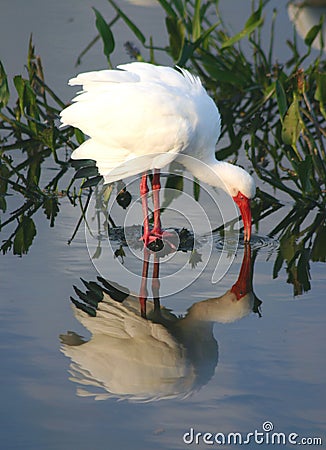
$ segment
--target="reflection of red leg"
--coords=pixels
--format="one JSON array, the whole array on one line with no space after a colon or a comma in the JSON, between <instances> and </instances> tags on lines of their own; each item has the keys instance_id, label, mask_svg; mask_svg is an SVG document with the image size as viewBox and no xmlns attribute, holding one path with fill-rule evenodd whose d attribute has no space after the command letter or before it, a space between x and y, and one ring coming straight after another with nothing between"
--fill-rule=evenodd
<instances>
[{"instance_id":1,"label":"reflection of red leg","mask_svg":"<svg viewBox=\"0 0 326 450\"><path fill-rule=\"evenodd\" d=\"M147 248L145 246L144 249L144 255L142 273L141 285L140 288L139 299L141 311L141 316L146 319L146 303L148 295L147 286L148 271L149 265L149 260L150 254Z\"/></svg>"},{"instance_id":2,"label":"reflection of red leg","mask_svg":"<svg viewBox=\"0 0 326 450\"><path fill-rule=\"evenodd\" d=\"M152 279L152 289L153 297L154 299L159 298L160 281L159 280L159 258L157 254L154 254L154 263Z\"/></svg>"},{"instance_id":3,"label":"reflection of red leg","mask_svg":"<svg viewBox=\"0 0 326 450\"><path fill-rule=\"evenodd\" d=\"M158 255L154 253L154 263L152 279L152 290L154 306L154 313L160 313L160 302L159 291L160 287L159 274L159 264L160 264Z\"/></svg>"}]
</instances>

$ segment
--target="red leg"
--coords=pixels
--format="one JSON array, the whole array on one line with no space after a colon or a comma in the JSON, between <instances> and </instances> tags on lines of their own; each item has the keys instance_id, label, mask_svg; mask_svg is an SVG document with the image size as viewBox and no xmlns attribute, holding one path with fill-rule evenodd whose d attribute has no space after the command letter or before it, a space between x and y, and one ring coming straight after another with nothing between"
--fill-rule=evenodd
<instances>
[{"instance_id":1,"label":"red leg","mask_svg":"<svg viewBox=\"0 0 326 450\"><path fill-rule=\"evenodd\" d=\"M147 173L146 173L142 175L140 186L140 191L142 204L143 218L143 224L144 228L143 239L145 243L146 246L147 244L146 240L147 241L150 234L149 224L148 213L148 203L147 196L149 189L148 190L147 179Z\"/></svg>"},{"instance_id":2,"label":"red leg","mask_svg":"<svg viewBox=\"0 0 326 450\"><path fill-rule=\"evenodd\" d=\"M154 173L152 181L153 198L154 210L154 227L152 231L152 235L153 234L160 238L162 237L162 232L160 216L160 190L161 186L160 181L160 170L158 169L154 169Z\"/></svg>"},{"instance_id":3,"label":"red leg","mask_svg":"<svg viewBox=\"0 0 326 450\"><path fill-rule=\"evenodd\" d=\"M160 227L159 210L159 200L157 192L160 186L157 186L157 173L156 176L156 180L155 189L153 193L153 197L155 197L154 206L158 206L158 210L154 212L154 229L151 231L150 229L148 215L148 202L147 197L148 191L147 178L147 174L143 174L140 185L140 190L142 203L143 219L143 226L144 230L142 238L146 247L148 247L151 243L155 242L162 237L162 232ZM158 184L159 182L159 173L158 175Z\"/></svg>"},{"instance_id":4,"label":"red leg","mask_svg":"<svg viewBox=\"0 0 326 450\"><path fill-rule=\"evenodd\" d=\"M153 199L154 209L154 226L152 230L150 230L148 215L148 204L147 195L148 193L147 174L143 174L140 185L140 190L142 202L142 208L144 221L143 224L144 230L143 234L142 239L146 247L153 243L150 247L152 251L156 252L162 250L164 245L162 240L163 236L163 232L161 227L160 212L160 205L159 192L161 187L160 182L160 169L154 169L154 174L152 180ZM175 239L175 235L164 231L164 237L167 239L172 236ZM169 244L171 249L175 250L176 246L171 242Z\"/></svg>"}]
</instances>

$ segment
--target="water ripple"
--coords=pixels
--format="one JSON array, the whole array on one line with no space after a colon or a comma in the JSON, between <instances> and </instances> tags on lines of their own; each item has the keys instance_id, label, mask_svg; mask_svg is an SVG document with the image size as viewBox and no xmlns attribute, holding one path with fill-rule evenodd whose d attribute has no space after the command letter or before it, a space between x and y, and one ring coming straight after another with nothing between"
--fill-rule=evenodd
<instances>
[{"instance_id":1,"label":"water ripple","mask_svg":"<svg viewBox=\"0 0 326 450\"><path fill-rule=\"evenodd\" d=\"M279 247L279 243L278 239L264 235L252 234L250 244L252 250L267 251L269 252L277 250ZM232 239L232 235L225 238L218 234L214 234L214 247L219 250L227 250L234 249L236 246L238 249L242 249L245 247L246 243L245 243L242 235L241 234L238 242L236 238Z\"/></svg>"},{"instance_id":2,"label":"water ripple","mask_svg":"<svg viewBox=\"0 0 326 450\"><path fill-rule=\"evenodd\" d=\"M191 251L194 247L199 248L206 244L213 238L213 249L220 251L230 251L244 248L246 244L245 243L242 235L238 238L238 234L228 233L226 237L217 232L212 235L197 236L195 240L193 233L185 229L186 228L180 229L174 228L173 230L178 234L180 241L178 251ZM130 243L133 248L142 248L143 244L141 240L141 226L139 226L127 227L124 229L121 227L111 228L109 231L109 236L110 240L117 241L125 245ZM251 249L265 252L276 251L279 247L279 242L277 238L270 237L265 235L253 234L250 241Z\"/></svg>"}]
</instances>

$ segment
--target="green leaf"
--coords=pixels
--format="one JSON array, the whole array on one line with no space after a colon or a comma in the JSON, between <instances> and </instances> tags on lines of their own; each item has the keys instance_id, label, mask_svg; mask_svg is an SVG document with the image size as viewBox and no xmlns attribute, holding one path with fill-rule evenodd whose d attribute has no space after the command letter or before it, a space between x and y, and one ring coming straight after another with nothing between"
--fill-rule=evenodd
<instances>
[{"instance_id":1,"label":"green leaf","mask_svg":"<svg viewBox=\"0 0 326 450\"><path fill-rule=\"evenodd\" d=\"M0 60L0 108L2 108L6 106L9 100L10 95L8 86L7 77L3 66Z\"/></svg>"},{"instance_id":2,"label":"green leaf","mask_svg":"<svg viewBox=\"0 0 326 450\"><path fill-rule=\"evenodd\" d=\"M4 196L0 194L0 210L4 213L6 212L7 208L7 204L6 200ZM1 221L0 224L1 226Z\"/></svg>"},{"instance_id":3,"label":"green leaf","mask_svg":"<svg viewBox=\"0 0 326 450\"><path fill-rule=\"evenodd\" d=\"M164 0L158 0L158 1L165 11L169 17L174 17L176 19L178 18L177 14L169 3L168 1Z\"/></svg>"},{"instance_id":4,"label":"green leaf","mask_svg":"<svg viewBox=\"0 0 326 450\"><path fill-rule=\"evenodd\" d=\"M209 74L211 78L219 82L227 83L233 85L235 85L241 88L244 88L247 84L247 82L244 76L239 73L239 74L234 71L228 70L224 70L220 69L213 64L205 64L205 68Z\"/></svg>"},{"instance_id":5,"label":"green leaf","mask_svg":"<svg viewBox=\"0 0 326 450\"><path fill-rule=\"evenodd\" d=\"M79 145L80 145L85 141L85 137L84 133L77 128L75 128L74 131L76 139Z\"/></svg>"},{"instance_id":6,"label":"green leaf","mask_svg":"<svg viewBox=\"0 0 326 450\"><path fill-rule=\"evenodd\" d=\"M184 0L173 0L173 4L177 11L180 17L185 17L186 6L186 2L185 4Z\"/></svg>"},{"instance_id":7,"label":"green leaf","mask_svg":"<svg viewBox=\"0 0 326 450\"><path fill-rule=\"evenodd\" d=\"M40 120L39 108L36 99L36 95L31 86L28 80L23 79L20 75L15 76L13 80L18 94L19 104L21 114L24 114L28 119L28 124L29 130L33 135L38 135Z\"/></svg>"},{"instance_id":8,"label":"green leaf","mask_svg":"<svg viewBox=\"0 0 326 450\"><path fill-rule=\"evenodd\" d=\"M195 48L197 48L215 29L219 24L219 22L216 22L203 32L199 37L194 43Z\"/></svg>"},{"instance_id":9,"label":"green leaf","mask_svg":"<svg viewBox=\"0 0 326 450\"><path fill-rule=\"evenodd\" d=\"M319 24L313 26L308 32L304 40L305 44L309 47L311 47L311 46L319 33L321 33L320 32L322 28L323 22L322 19L319 23Z\"/></svg>"},{"instance_id":10,"label":"green leaf","mask_svg":"<svg viewBox=\"0 0 326 450\"><path fill-rule=\"evenodd\" d=\"M262 5L260 4L259 8L252 14L245 24L244 28L238 33L234 36L228 39L222 44L221 48L224 49L229 47L233 45L237 42L244 38L246 36L250 35L255 29L263 24L264 19L261 15L262 9Z\"/></svg>"},{"instance_id":11,"label":"green leaf","mask_svg":"<svg viewBox=\"0 0 326 450\"><path fill-rule=\"evenodd\" d=\"M35 119L38 123L40 120L39 109L37 104L36 95L36 94L31 86L29 81L26 81L25 84L24 101L24 105L26 109L26 112L30 119ZM29 126L34 128L35 133L37 133L38 127L37 123L33 120L29 120Z\"/></svg>"},{"instance_id":12,"label":"green leaf","mask_svg":"<svg viewBox=\"0 0 326 450\"><path fill-rule=\"evenodd\" d=\"M315 99L320 102L326 105L326 72L318 72L316 77L317 87L315 94Z\"/></svg>"},{"instance_id":13,"label":"green leaf","mask_svg":"<svg viewBox=\"0 0 326 450\"><path fill-rule=\"evenodd\" d=\"M22 255L27 253L29 249L32 244L33 240L36 235L36 229L35 225L33 221L30 217L23 216L20 220L20 222L15 235L13 246L13 251L14 255L22 256Z\"/></svg>"},{"instance_id":14,"label":"green leaf","mask_svg":"<svg viewBox=\"0 0 326 450\"><path fill-rule=\"evenodd\" d=\"M300 180L303 192L304 193L302 194L311 192L312 188L310 181L310 177L311 177L313 173L313 169L312 156L307 154L305 160L297 162L297 170L298 176Z\"/></svg>"},{"instance_id":15,"label":"green leaf","mask_svg":"<svg viewBox=\"0 0 326 450\"><path fill-rule=\"evenodd\" d=\"M326 72L318 72L316 76L316 80L317 86L314 97L319 103L320 110L326 121L326 113L325 109L326 101Z\"/></svg>"},{"instance_id":16,"label":"green leaf","mask_svg":"<svg viewBox=\"0 0 326 450\"><path fill-rule=\"evenodd\" d=\"M108 0L109 2L114 8L118 14L121 18L131 30L140 41L143 44L145 44L146 39L142 32L123 12L116 4L113 0Z\"/></svg>"},{"instance_id":17,"label":"green leaf","mask_svg":"<svg viewBox=\"0 0 326 450\"><path fill-rule=\"evenodd\" d=\"M171 55L174 61L178 61L184 45L185 37L185 28L183 23L181 19L177 19L173 17L167 16L165 20L166 22L166 27L169 35L169 39L170 49Z\"/></svg>"},{"instance_id":18,"label":"green leaf","mask_svg":"<svg viewBox=\"0 0 326 450\"><path fill-rule=\"evenodd\" d=\"M202 262L202 254L200 253L195 249L193 250L192 251L190 255L189 261L189 265L190 263L192 269L196 268L199 263Z\"/></svg>"},{"instance_id":19,"label":"green leaf","mask_svg":"<svg viewBox=\"0 0 326 450\"><path fill-rule=\"evenodd\" d=\"M86 167L83 167L81 168L75 173L74 178L76 179L93 177L98 175L98 170L96 166L90 166Z\"/></svg>"},{"instance_id":20,"label":"green leaf","mask_svg":"<svg viewBox=\"0 0 326 450\"><path fill-rule=\"evenodd\" d=\"M90 187L97 186L98 184L103 178L102 176L98 176L91 178L85 181L81 186L82 189Z\"/></svg>"},{"instance_id":21,"label":"green leaf","mask_svg":"<svg viewBox=\"0 0 326 450\"><path fill-rule=\"evenodd\" d=\"M8 184L8 180L10 175L10 171L6 165L1 163L0 164L0 196L1 194L3 195L7 193Z\"/></svg>"},{"instance_id":22,"label":"green leaf","mask_svg":"<svg viewBox=\"0 0 326 450\"><path fill-rule=\"evenodd\" d=\"M16 75L13 80L15 87L17 91L19 101L19 105L21 113L24 114L24 97L25 87L25 83L21 75Z\"/></svg>"},{"instance_id":23,"label":"green leaf","mask_svg":"<svg viewBox=\"0 0 326 450\"><path fill-rule=\"evenodd\" d=\"M194 52L201 44L212 32L216 27L217 27L218 23L215 23L204 32L202 34L194 43L191 43L186 41L184 46L183 47L181 55L179 60L176 65L182 66L181 67L185 65L186 62L192 57Z\"/></svg>"},{"instance_id":24,"label":"green leaf","mask_svg":"<svg viewBox=\"0 0 326 450\"><path fill-rule=\"evenodd\" d=\"M277 101L279 109L281 120L283 123L283 119L285 114L287 110L288 109L286 95L282 84L277 78L275 85Z\"/></svg>"},{"instance_id":25,"label":"green leaf","mask_svg":"<svg viewBox=\"0 0 326 450\"><path fill-rule=\"evenodd\" d=\"M309 291L311 289L310 278L310 273L309 256L310 250L308 249L303 249L299 258L297 268L297 277L305 292Z\"/></svg>"},{"instance_id":26,"label":"green leaf","mask_svg":"<svg viewBox=\"0 0 326 450\"><path fill-rule=\"evenodd\" d=\"M48 147L52 150L55 150L55 146L54 129L53 127L49 127L39 132L39 137L42 142Z\"/></svg>"},{"instance_id":27,"label":"green leaf","mask_svg":"<svg viewBox=\"0 0 326 450\"><path fill-rule=\"evenodd\" d=\"M70 160L70 162L71 166L75 168L77 170L83 167L94 167L96 166L96 162L94 160L90 159L84 159L80 160Z\"/></svg>"},{"instance_id":28,"label":"green leaf","mask_svg":"<svg viewBox=\"0 0 326 450\"><path fill-rule=\"evenodd\" d=\"M200 14L201 0L195 0L194 12L193 16L192 25L192 40L195 41L200 37L201 33L201 27Z\"/></svg>"},{"instance_id":29,"label":"green leaf","mask_svg":"<svg viewBox=\"0 0 326 450\"><path fill-rule=\"evenodd\" d=\"M109 62L110 60L110 56L114 50L115 46L115 44L114 37L110 28L108 24L100 13L97 9L93 7L96 17L96 26L102 39L104 47L104 52Z\"/></svg>"},{"instance_id":30,"label":"green leaf","mask_svg":"<svg viewBox=\"0 0 326 450\"><path fill-rule=\"evenodd\" d=\"M233 154L237 152L240 148L242 144L242 140L240 135L234 135L232 139L230 145L226 147L220 149L215 152L216 158L220 160L223 160L229 157Z\"/></svg>"},{"instance_id":31,"label":"green leaf","mask_svg":"<svg viewBox=\"0 0 326 450\"><path fill-rule=\"evenodd\" d=\"M59 211L59 202L57 197L53 196L48 196L50 197L46 197L43 203L43 209L48 220L50 220L50 227L54 226L55 219Z\"/></svg>"},{"instance_id":32,"label":"green leaf","mask_svg":"<svg viewBox=\"0 0 326 450\"><path fill-rule=\"evenodd\" d=\"M200 185L197 178L194 177L193 184L193 194L196 201L199 201L200 189Z\"/></svg>"},{"instance_id":33,"label":"green leaf","mask_svg":"<svg viewBox=\"0 0 326 450\"><path fill-rule=\"evenodd\" d=\"M295 98L288 109L284 118L282 130L282 139L285 144L290 145L295 145L299 137L302 128L301 125L301 120L300 116L298 99Z\"/></svg>"},{"instance_id":34,"label":"green leaf","mask_svg":"<svg viewBox=\"0 0 326 450\"><path fill-rule=\"evenodd\" d=\"M182 175L170 174L167 179L164 190L164 200L162 204L162 208L165 208L172 203L173 200L180 196L183 190L183 177Z\"/></svg>"},{"instance_id":35,"label":"green leaf","mask_svg":"<svg viewBox=\"0 0 326 450\"><path fill-rule=\"evenodd\" d=\"M316 232L315 240L314 241L311 252L311 257L312 261L315 261L326 262L326 225L324 221L318 228Z\"/></svg>"}]
</instances>

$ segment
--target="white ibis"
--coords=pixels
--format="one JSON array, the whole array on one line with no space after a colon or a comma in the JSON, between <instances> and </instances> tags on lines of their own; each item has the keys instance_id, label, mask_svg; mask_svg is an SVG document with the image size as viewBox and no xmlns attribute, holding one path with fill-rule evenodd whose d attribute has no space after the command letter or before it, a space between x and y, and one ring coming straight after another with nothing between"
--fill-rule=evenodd
<instances>
[{"instance_id":1,"label":"white ibis","mask_svg":"<svg viewBox=\"0 0 326 450\"><path fill-rule=\"evenodd\" d=\"M102 300L98 304L95 317L91 317L81 308L81 304L75 301L74 314L78 321L89 330L92 336L86 343L73 333L61 336L62 343L61 350L71 361L70 368L71 380L86 387L77 389L78 396L94 396L97 401L113 397L135 401L149 401L173 398L184 398L197 391L211 379L218 361L218 346L213 333L214 322L229 323L242 319L253 311L255 297L252 288L251 252L250 246L246 244L241 268L237 281L231 288L221 296L194 303L184 317L179 317L157 303L159 298L158 267L153 267L152 290L154 302L149 301L147 306L146 321L140 314L139 302L146 300L136 295L124 293L105 280L101 280L105 287ZM146 269L144 282L146 283L148 274ZM145 293L146 289L143 285L141 296ZM83 301L87 301L87 295L83 294ZM93 296L88 292L90 300Z\"/></svg>"},{"instance_id":2,"label":"white ibis","mask_svg":"<svg viewBox=\"0 0 326 450\"><path fill-rule=\"evenodd\" d=\"M140 188L144 218L144 230L143 239L146 246L162 236L159 208L160 170L176 158L199 180L222 189L230 194L240 209L244 226L244 240L249 242L251 234L251 217L250 200L255 196L255 184L253 179L243 168L215 159L215 147L220 134L220 115L217 107L202 85L201 80L184 69L160 66L139 62L119 65L117 70L105 70L83 73L69 80L69 85L82 85L82 91L73 99L73 103L61 112L62 126L71 125L83 131L89 138L72 153L72 159L93 159L106 184L138 174L142 174ZM154 170L152 182L154 209L154 228L150 230L148 219L147 198L147 175L149 170ZM205 164L197 164L198 159Z\"/></svg>"}]
</instances>

